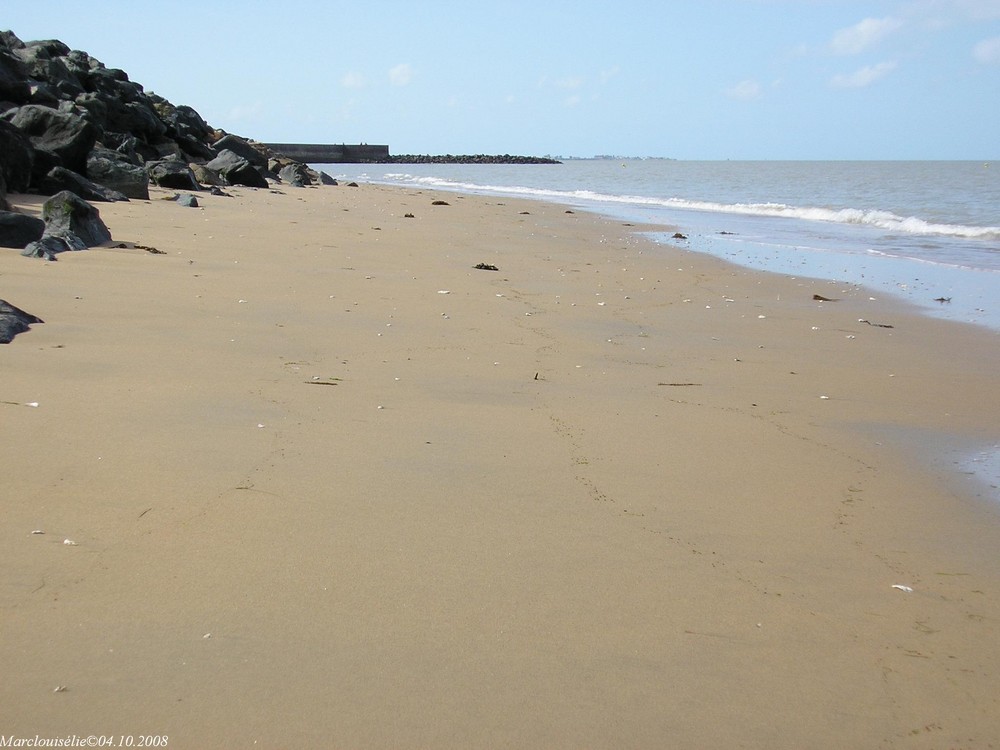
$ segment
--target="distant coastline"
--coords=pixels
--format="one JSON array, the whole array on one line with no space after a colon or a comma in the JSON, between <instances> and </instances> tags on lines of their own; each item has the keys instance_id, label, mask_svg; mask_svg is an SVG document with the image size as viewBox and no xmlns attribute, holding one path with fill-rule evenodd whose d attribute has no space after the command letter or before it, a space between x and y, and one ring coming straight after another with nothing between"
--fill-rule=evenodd
<instances>
[{"instance_id":1,"label":"distant coastline","mask_svg":"<svg viewBox=\"0 0 1000 750\"><path fill-rule=\"evenodd\" d=\"M504 154L500 155L477 154L473 155L421 155L406 154L402 155L391 155L387 157L378 159L373 163L418 164L558 164L562 162L554 158Z\"/></svg>"}]
</instances>

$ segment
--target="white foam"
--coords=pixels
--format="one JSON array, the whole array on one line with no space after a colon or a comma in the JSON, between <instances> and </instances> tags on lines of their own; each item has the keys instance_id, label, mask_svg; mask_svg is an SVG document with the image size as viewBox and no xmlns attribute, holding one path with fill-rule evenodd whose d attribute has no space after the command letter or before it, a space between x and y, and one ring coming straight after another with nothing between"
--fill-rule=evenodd
<instances>
[{"instance_id":1,"label":"white foam","mask_svg":"<svg viewBox=\"0 0 1000 750\"><path fill-rule=\"evenodd\" d=\"M834 209L819 207L803 207L777 203L723 203L693 200L675 197L661 198L644 196L607 194L589 190L568 191L520 186L504 186L455 181L436 177L420 177L405 173L386 173L383 178L391 181L408 182L441 189L521 195L536 198L659 207L674 209L792 219L830 223L868 226L902 234L948 236L972 239L1000 240L1000 226L973 226L931 222L915 217L902 217L888 211L850 208Z\"/></svg>"}]
</instances>

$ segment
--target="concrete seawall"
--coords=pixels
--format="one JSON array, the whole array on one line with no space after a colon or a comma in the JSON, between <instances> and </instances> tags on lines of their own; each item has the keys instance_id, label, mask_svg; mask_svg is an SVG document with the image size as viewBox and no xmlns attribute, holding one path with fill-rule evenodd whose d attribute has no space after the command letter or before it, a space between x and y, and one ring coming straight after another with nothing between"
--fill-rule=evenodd
<instances>
[{"instance_id":1,"label":"concrete seawall","mask_svg":"<svg viewBox=\"0 0 1000 750\"><path fill-rule=\"evenodd\" d=\"M299 162L319 164L342 163L366 163L386 160L389 156L389 150L387 145L381 145L315 144L269 143L264 144L277 153Z\"/></svg>"}]
</instances>

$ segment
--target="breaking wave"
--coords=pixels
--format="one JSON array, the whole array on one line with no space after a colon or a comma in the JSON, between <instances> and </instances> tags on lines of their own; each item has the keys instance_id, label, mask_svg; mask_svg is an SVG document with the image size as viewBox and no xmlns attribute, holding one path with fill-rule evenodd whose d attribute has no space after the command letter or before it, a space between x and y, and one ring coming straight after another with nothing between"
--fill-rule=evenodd
<instances>
[{"instance_id":1,"label":"breaking wave","mask_svg":"<svg viewBox=\"0 0 1000 750\"><path fill-rule=\"evenodd\" d=\"M615 195L586 190L567 191L519 186L504 186L455 181L434 177L424 177L401 173L390 173L383 176L386 181L423 185L429 188L509 195L552 200L559 202L591 202L601 204L615 204L778 218L785 218L827 223L868 226L899 234L946 236L982 240L1000 240L1000 226L974 226L932 222L916 217L902 217L888 211L847 208L802 207L778 203L721 203L680 198L663 198L633 195Z\"/></svg>"}]
</instances>

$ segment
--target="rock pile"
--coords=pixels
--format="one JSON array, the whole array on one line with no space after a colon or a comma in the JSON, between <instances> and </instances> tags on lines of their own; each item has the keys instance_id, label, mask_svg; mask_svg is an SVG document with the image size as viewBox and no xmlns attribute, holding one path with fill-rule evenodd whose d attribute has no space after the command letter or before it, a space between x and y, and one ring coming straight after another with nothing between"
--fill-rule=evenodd
<instances>
[{"instance_id":1,"label":"rock pile","mask_svg":"<svg viewBox=\"0 0 1000 750\"><path fill-rule=\"evenodd\" d=\"M268 179L296 186L337 183L326 175L271 151L266 146L211 128L191 106L175 105L132 81L123 70L109 68L83 51L72 50L60 40L22 42L12 31L0 31L0 246L21 249L23 255L54 260L56 253L94 246L112 239L97 210L86 201L149 200L149 184L192 191L228 185L268 187ZM42 320L0 300L0 344ZM43 206L41 219L12 211L6 199L7 191L52 196ZM198 205L192 196L186 196L185 205Z\"/></svg>"},{"instance_id":2,"label":"rock pile","mask_svg":"<svg viewBox=\"0 0 1000 750\"><path fill-rule=\"evenodd\" d=\"M202 185L239 185L267 188L269 179L298 186L334 182L325 175L270 151L264 146L212 128L189 106L175 105L130 80L124 71L108 67L85 52L73 50L59 40L22 42L12 31L0 32L0 246L21 248L41 240L45 228L36 220L9 212L5 192L32 192L51 196L66 190L87 201L114 201L149 198L148 184L195 191Z\"/></svg>"}]
</instances>

